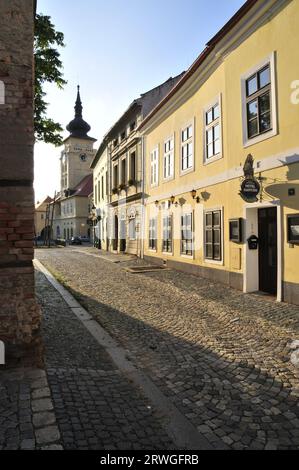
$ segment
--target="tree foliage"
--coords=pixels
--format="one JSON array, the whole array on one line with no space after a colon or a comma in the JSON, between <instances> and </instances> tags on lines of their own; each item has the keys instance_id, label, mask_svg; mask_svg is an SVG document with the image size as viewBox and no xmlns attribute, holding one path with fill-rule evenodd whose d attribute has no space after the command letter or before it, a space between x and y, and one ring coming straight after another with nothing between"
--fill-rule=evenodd
<instances>
[{"instance_id":1,"label":"tree foliage","mask_svg":"<svg viewBox=\"0 0 299 470\"><path fill-rule=\"evenodd\" d=\"M57 32L49 17L38 13L35 20L35 37L34 44L35 66L35 114L34 118L35 124L35 136L37 141L42 141L58 146L62 144L62 138L61 133L63 129L60 124L47 116L47 110L48 104L45 100L46 94L43 87L47 83L55 83L61 90L67 82L64 80L62 71L63 67L60 58L60 54L56 47L64 47L64 36L62 32Z\"/></svg>"}]
</instances>

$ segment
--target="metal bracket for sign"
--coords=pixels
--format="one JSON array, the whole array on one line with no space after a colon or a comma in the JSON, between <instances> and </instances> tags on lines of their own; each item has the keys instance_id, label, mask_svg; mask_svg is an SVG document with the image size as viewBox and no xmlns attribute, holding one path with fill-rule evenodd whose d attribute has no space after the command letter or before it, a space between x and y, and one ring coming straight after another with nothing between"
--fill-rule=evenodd
<instances>
[{"instance_id":1,"label":"metal bracket for sign","mask_svg":"<svg viewBox=\"0 0 299 470\"><path fill-rule=\"evenodd\" d=\"M259 174L259 177L257 178L259 182L260 186L260 202L264 201L263 200L263 192L264 190L263 185L263 181L267 180L266 179L266 178L261 176L261 171Z\"/></svg>"}]
</instances>

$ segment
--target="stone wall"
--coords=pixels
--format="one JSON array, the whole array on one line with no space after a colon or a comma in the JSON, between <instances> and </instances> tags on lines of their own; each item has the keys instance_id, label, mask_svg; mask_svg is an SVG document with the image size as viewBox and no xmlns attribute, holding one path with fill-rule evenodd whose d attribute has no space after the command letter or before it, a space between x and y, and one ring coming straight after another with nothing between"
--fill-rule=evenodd
<instances>
[{"instance_id":1,"label":"stone wall","mask_svg":"<svg viewBox=\"0 0 299 470\"><path fill-rule=\"evenodd\" d=\"M34 130L33 125L33 52L34 0L5 0L0 2L0 80L4 85L4 98L0 103L0 267L0 340L4 341L9 364L13 358L23 362L25 356L29 361L40 362L40 342L39 338L40 312L35 300L34 271L32 263L33 255L34 218L33 163Z\"/></svg>"}]
</instances>

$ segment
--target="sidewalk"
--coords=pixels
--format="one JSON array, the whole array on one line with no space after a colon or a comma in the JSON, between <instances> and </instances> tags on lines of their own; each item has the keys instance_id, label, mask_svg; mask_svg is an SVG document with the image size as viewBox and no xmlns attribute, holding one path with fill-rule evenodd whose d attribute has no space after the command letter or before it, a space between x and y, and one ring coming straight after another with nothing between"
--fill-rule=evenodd
<instances>
[{"instance_id":1,"label":"sidewalk","mask_svg":"<svg viewBox=\"0 0 299 470\"><path fill-rule=\"evenodd\" d=\"M21 449L57 449L128 450L132 449L153 450L173 449L178 448L164 430L161 416L153 409L152 405L115 365L103 347L99 345L82 323L77 319L72 310L41 272L37 271L36 276L37 296L43 312L42 332L45 348L45 370L20 368L8 371L0 371L0 449L14 450Z\"/></svg>"}]
</instances>

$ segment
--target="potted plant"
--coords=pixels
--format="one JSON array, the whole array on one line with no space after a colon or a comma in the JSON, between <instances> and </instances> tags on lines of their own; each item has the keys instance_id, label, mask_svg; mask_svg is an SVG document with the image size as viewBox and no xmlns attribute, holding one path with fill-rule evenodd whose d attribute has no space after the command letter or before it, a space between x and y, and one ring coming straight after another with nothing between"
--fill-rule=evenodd
<instances>
[{"instance_id":1,"label":"potted plant","mask_svg":"<svg viewBox=\"0 0 299 470\"><path fill-rule=\"evenodd\" d=\"M117 194L118 190L118 189L114 187L113 189L112 187L112 194L115 194L113 195Z\"/></svg>"},{"instance_id":2,"label":"potted plant","mask_svg":"<svg viewBox=\"0 0 299 470\"><path fill-rule=\"evenodd\" d=\"M122 182L119 186L119 190L121 191L126 189L126 185L123 183Z\"/></svg>"},{"instance_id":3,"label":"potted plant","mask_svg":"<svg viewBox=\"0 0 299 470\"><path fill-rule=\"evenodd\" d=\"M134 179L130 179L128 182L128 185L131 186L136 185L136 181Z\"/></svg>"}]
</instances>

